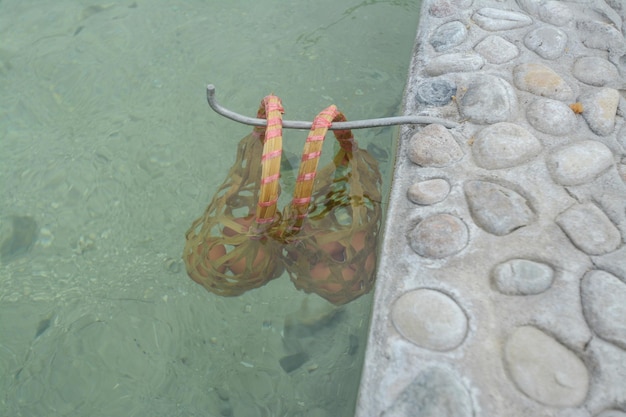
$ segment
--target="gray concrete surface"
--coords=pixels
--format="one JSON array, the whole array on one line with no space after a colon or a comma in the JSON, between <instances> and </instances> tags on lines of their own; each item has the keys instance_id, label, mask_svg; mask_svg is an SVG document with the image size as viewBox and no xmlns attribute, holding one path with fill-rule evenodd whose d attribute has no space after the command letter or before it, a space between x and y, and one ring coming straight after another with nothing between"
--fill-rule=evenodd
<instances>
[{"instance_id":1,"label":"gray concrete surface","mask_svg":"<svg viewBox=\"0 0 626 417\"><path fill-rule=\"evenodd\" d=\"M435 116L462 122L459 128L447 129L442 126L408 127L402 129L366 357L357 408L358 417L379 416L568 416L626 417L626 133L624 92L626 88L626 4L619 0L501 0L424 0L406 94L405 113Z\"/></svg>"}]
</instances>

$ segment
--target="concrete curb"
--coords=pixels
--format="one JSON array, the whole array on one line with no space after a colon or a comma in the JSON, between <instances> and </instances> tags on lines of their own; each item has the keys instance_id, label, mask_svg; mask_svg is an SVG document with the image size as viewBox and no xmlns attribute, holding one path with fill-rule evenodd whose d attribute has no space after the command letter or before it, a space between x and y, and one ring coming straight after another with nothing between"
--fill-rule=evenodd
<instances>
[{"instance_id":1,"label":"concrete curb","mask_svg":"<svg viewBox=\"0 0 626 417\"><path fill-rule=\"evenodd\" d=\"M463 123L456 130L437 125L402 128L383 245L373 314L356 416L384 416L626 416L626 136L624 91L626 84L626 42L624 38L626 6L615 0L582 0L567 2L544 0L424 0L405 97L405 114L435 116Z\"/></svg>"}]
</instances>

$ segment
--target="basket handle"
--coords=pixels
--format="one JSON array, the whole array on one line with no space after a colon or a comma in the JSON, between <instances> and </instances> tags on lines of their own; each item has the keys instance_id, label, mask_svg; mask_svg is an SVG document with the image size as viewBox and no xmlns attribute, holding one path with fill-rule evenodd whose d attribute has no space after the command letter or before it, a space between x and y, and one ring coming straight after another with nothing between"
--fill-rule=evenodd
<instances>
[{"instance_id":1,"label":"basket handle","mask_svg":"<svg viewBox=\"0 0 626 417\"><path fill-rule=\"evenodd\" d=\"M286 230L288 235L297 233L300 229L304 220L308 216L308 211L312 196L314 183L323 143L326 134L333 122L346 122L345 116L339 111L335 105L331 105L318 114L315 118L308 136L306 140L296 181L294 196L290 205L290 223ZM334 130L333 132L342 149L349 153L353 152L358 146L352 134L351 130Z\"/></svg>"},{"instance_id":2,"label":"basket handle","mask_svg":"<svg viewBox=\"0 0 626 417\"><path fill-rule=\"evenodd\" d=\"M280 98L272 95L268 95L262 101L258 113L258 118L267 118L267 127L255 127L253 134L263 141L263 150L261 158L261 163L262 169L259 196L256 212L256 224L263 225L273 222L275 218L277 202L280 192L279 184L280 170L280 166L282 151L282 115L284 111Z\"/></svg>"}]
</instances>

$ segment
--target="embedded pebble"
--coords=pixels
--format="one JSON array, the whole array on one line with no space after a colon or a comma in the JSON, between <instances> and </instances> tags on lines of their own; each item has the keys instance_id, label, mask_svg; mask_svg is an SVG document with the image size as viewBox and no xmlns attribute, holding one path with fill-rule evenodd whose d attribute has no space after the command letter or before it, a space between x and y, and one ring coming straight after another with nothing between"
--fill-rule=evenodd
<instances>
[{"instance_id":1,"label":"embedded pebble","mask_svg":"<svg viewBox=\"0 0 626 417\"><path fill-rule=\"evenodd\" d=\"M541 144L538 139L521 127L515 124L506 122L502 122L488 126L476 135L472 148L474 159L477 165L483 168L490 169L496 169L507 168L519 165L526 162L538 154L542 148Z\"/></svg>"},{"instance_id":2,"label":"embedded pebble","mask_svg":"<svg viewBox=\"0 0 626 417\"><path fill-rule=\"evenodd\" d=\"M519 55L519 50L517 46L499 36L494 35L490 35L477 44L473 49L477 52L487 61L494 64L500 64L508 62L515 58Z\"/></svg>"},{"instance_id":3,"label":"embedded pebble","mask_svg":"<svg viewBox=\"0 0 626 417\"><path fill-rule=\"evenodd\" d=\"M419 373L415 379L408 385L403 390L394 402L382 415L390 417L418 416L423 417L447 417L470 416L476 415L472 406L472 400L459 375L448 369L440 367L431 367Z\"/></svg>"},{"instance_id":4,"label":"embedded pebble","mask_svg":"<svg viewBox=\"0 0 626 417\"><path fill-rule=\"evenodd\" d=\"M514 116L517 109L517 97L514 89L508 82L501 78L490 75L479 75L469 85L466 92L459 101L459 110L462 116L476 123L489 124L506 121Z\"/></svg>"},{"instance_id":5,"label":"embedded pebble","mask_svg":"<svg viewBox=\"0 0 626 417\"><path fill-rule=\"evenodd\" d=\"M605 145L600 142L591 140L584 140L561 147L551 154L548 158L547 164L553 178L558 184L568 186L584 184L593 180L613 164L613 155L610 149Z\"/></svg>"},{"instance_id":6,"label":"embedded pebble","mask_svg":"<svg viewBox=\"0 0 626 417\"><path fill-rule=\"evenodd\" d=\"M526 199L515 191L494 183L476 180L466 182L464 189L472 217L477 225L489 233L499 236L505 235L510 233L517 229L529 224L534 220L535 216Z\"/></svg>"},{"instance_id":7,"label":"embedded pebble","mask_svg":"<svg viewBox=\"0 0 626 417\"><path fill-rule=\"evenodd\" d=\"M591 329L601 338L622 348L626 349L626 304L626 284L610 273L600 270L596 270L586 273L581 282L581 293L584 317Z\"/></svg>"},{"instance_id":8,"label":"embedded pebble","mask_svg":"<svg viewBox=\"0 0 626 417\"><path fill-rule=\"evenodd\" d=\"M462 343L467 333L468 325L466 315L456 301L439 291L427 289L419 289L404 294L393 303L391 310L392 322L400 334L413 343L426 349L438 351L448 351L454 349Z\"/></svg>"},{"instance_id":9,"label":"embedded pebble","mask_svg":"<svg viewBox=\"0 0 626 417\"><path fill-rule=\"evenodd\" d=\"M561 26L565 25L571 21L573 17L572 12L568 6L559 1L551 0L547 1L543 0L517 0L517 4L527 13L538 17L545 22L555 26Z\"/></svg>"},{"instance_id":10,"label":"embedded pebble","mask_svg":"<svg viewBox=\"0 0 626 417\"><path fill-rule=\"evenodd\" d=\"M568 105L560 101L556 100L542 98L538 98L528 105L526 113L529 122L536 130L549 134L559 136L565 135L570 132L576 127L577 121L576 115Z\"/></svg>"},{"instance_id":11,"label":"embedded pebble","mask_svg":"<svg viewBox=\"0 0 626 417\"><path fill-rule=\"evenodd\" d=\"M610 24L593 20L577 20L576 27L580 33L580 38L585 46L589 48L604 50L609 52L609 60L614 63L626 53L626 41L620 31Z\"/></svg>"},{"instance_id":12,"label":"embedded pebble","mask_svg":"<svg viewBox=\"0 0 626 417\"><path fill-rule=\"evenodd\" d=\"M457 87L453 82L441 77L436 78L428 78L419 84L416 89L416 100L422 104L436 106L443 106L448 104L452 101L452 97L456 95Z\"/></svg>"},{"instance_id":13,"label":"embedded pebble","mask_svg":"<svg viewBox=\"0 0 626 417\"><path fill-rule=\"evenodd\" d=\"M407 194L409 200L416 204L423 205L431 205L444 200L450 192L450 184L445 179L435 178L414 183L409 188Z\"/></svg>"},{"instance_id":14,"label":"embedded pebble","mask_svg":"<svg viewBox=\"0 0 626 417\"><path fill-rule=\"evenodd\" d=\"M595 133L601 136L605 136L610 134L614 131L616 115L620 96L617 90L610 88L602 88L579 97L579 100L582 104L584 109L582 114L591 130Z\"/></svg>"},{"instance_id":15,"label":"embedded pebble","mask_svg":"<svg viewBox=\"0 0 626 417\"><path fill-rule=\"evenodd\" d=\"M619 231L606 215L606 214L592 203L585 203L581 204L576 204L558 215L556 218L556 222L561 228L577 248L590 255L601 255L616 250L621 243L621 236Z\"/></svg>"},{"instance_id":16,"label":"embedded pebble","mask_svg":"<svg viewBox=\"0 0 626 417\"><path fill-rule=\"evenodd\" d=\"M430 60L425 67L425 72L429 75L435 76L455 72L469 72L478 70L484 66L484 60L480 55L473 53L453 53L449 54L441 55Z\"/></svg>"},{"instance_id":17,"label":"embedded pebble","mask_svg":"<svg viewBox=\"0 0 626 417\"><path fill-rule=\"evenodd\" d=\"M515 330L513 334L508 338L504 347L504 359L508 373L518 389L533 399L545 405L559 407L572 407L580 405L585 399L589 388L590 378L589 372L578 356L551 336L532 326L522 326Z\"/></svg>"},{"instance_id":18,"label":"embedded pebble","mask_svg":"<svg viewBox=\"0 0 626 417\"><path fill-rule=\"evenodd\" d=\"M552 0L545 2L541 1L538 6L536 15L544 22L557 26L564 26L572 20L573 14L568 5L560 1Z\"/></svg>"},{"instance_id":19,"label":"embedded pebble","mask_svg":"<svg viewBox=\"0 0 626 417\"><path fill-rule=\"evenodd\" d=\"M528 33L524 39L524 43L528 49L533 51L543 58L553 60L559 57L563 54L567 41L567 35L561 30L551 27L544 26L546 27L540 27Z\"/></svg>"},{"instance_id":20,"label":"embedded pebble","mask_svg":"<svg viewBox=\"0 0 626 417\"><path fill-rule=\"evenodd\" d=\"M509 295L532 295L541 293L547 290L552 284L554 276L554 271L549 265L542 263L524 259L513 259L495 266L492 274L494 285L499 292Z\"/></svg>"},{"instance_id":21,"label":"embedded pebble","mask_svg":"<svg viewBox=\"0 0 626 417\"><path fill-rule=\"evenodd\" d=\"M616 66L604 59L599 57L580 57L574 64L572 71L573 75L581 82L591 85L601 87L611 83L615 83L619 81L619 74Z\"/></svg>"},{"instance_id":22,"label":"embedded pebble","mask_svg":"<svg viewBox=\"0 0 626 417\"><path fill-rule=\"evenodd\" d=\"M464 9L468 7L472 4L473 0L436 0L438 1L433 1L429 7L429 14L436 17L444 17L449 16L455 13L459 8Z\"/></svg>"},{"instance_id":23,"label":"embedded pebble","mask_svg":"<svg viewBox=\"0 0 626 417\"><path fill-rule=\"evenodd\" d=\"M438 259L453 255L457 253L467 246L469 239L469 234L467 226L462 220L457 217L447 214L435 214L421 221L408 235L410 246L416 253L424 257Z\"/></svg>"},{"instance_id":24,"label":"embedded pebble","mask_svg":"<svg viewBox=\"0 0 626 417\"><path fill-rule=\"evenodd\" d=\"M480 9L473 14L472 19L477 25L483 29L491 31L507 30L526 26L532 24L532 19L525 14L498 9L485 7Z\"/></svg>"},{"instance_id":25,"label":"embedded pebble","mask_svg":"<svg viewBox=\"0 0 626 417\"><path fill-rule=\"evenodd\" d=\"M464 24L459 21L452 21L442 25L436 29L430 39L430 43L436 52L442 52L460 44L467 38L467 30Z\"/></svg>"},{"instance_id":26,"label":"embedded pebble","mask_svg":"<svg viewBox=\"0 0 626 417\"><path fill-rule=\"evenodd\" d=\"M596 268L605 270L619 277L626 277L626 262L623 261L626 260L626 245L622 245L619 249L613 252L601 256L593 257L592 260Z\"/></svg>"},{"instance_id":27,"label":"embedded pebble","mask_svg":"<svg viewBox=\"0 0 626 417\"><path fill-rule=\"evenodd\" d=\"M513 71L513 77L514 83L519 89L538 95L559 100L573 100L573 91L559 75L547 66L537 63L525 63L515 67Z\"/></svg>"},{"instance_id":28,"label":"embedded pebble","mask_svg":"<svg viewBox=\"0 0 626 417\"><path fill-rule=\"evenodd\" d=\"M444 126L436 124L432 124L425 127L414 134L410 140L408 155L412 162L421 166L438 167L444 167L462 158L464 154L461 148L452 135Z\"/></svg>"}]
</instances>

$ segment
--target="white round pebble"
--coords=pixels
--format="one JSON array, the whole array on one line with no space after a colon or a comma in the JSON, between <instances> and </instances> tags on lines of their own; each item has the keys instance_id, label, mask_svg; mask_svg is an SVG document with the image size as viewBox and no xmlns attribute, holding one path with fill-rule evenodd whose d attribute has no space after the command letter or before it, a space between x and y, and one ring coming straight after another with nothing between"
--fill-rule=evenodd
<instances>
[{"instance_id":1,"label":"white round pebble","mask_svg":"<svg viewBox=\"0 0 626 417\"><path fill-rule=\"evenodd\" d=\"M612 25L605 23L605 22L592 19L579 19L576 23L576 28L583 44L589 48L604 50L609 52L609 59L616 55L621 57L626 51L626 42L622 33Z\"/></svg>"},{"instance_id":2,"label":"white round pebble","mask_svg":"<svg viewBox=\"0 0 626 417\"><path fill-rule=\"evenodd\" d=\"M541 144L538 139L521 127L515 124L506 122L501 122L489 126L479 132L476 136L472 148L474 159L477 165L483 168L490 169L496 169L507 168L519 165L529 160L538 154L542 148Z\"/></svg>"},{"instance_id":3,"label":"white round pebble","mask_svg":"<svg viewBox=\"0 0 626 417\"><path fill-rule=\"evenodd\" d=\"M613 155L610 149L605 145L600 142L591 140L586 140L573 143L559 148L548 157L548 167L555 182L562 185L568 186L584 184L593 180L613 164Z\"/></svg>"},{"instance_id":4,"label":"white round pebble","mask_svg":"<svg viewBox=\"0 0 626 417\"><path fill-rule=\"evenodd\" d=\"M518 388L531 398L545 405L559 407L574 407L579 405L585 400L589 387L590 379L589 372L578 356L551 336L532 326L525 326L517 328L506 342L504 349L505 365L511 378Z\"/></svg>"},{"instance_id":5,"label":"white round pebble","mask_svg":"<svg viewBox=\"0 0 626 417\"><path fill-rule=\"evenodd\" d=\"M599 337L626 350L626 284L610 273L599 270L595 270L586 273L581 282L581 295L584 315L588 324Z\"/></svg>"},{"instance_id":6,"label":"white round pebble","mask_svg":"<svg viewBox=\"0 0 626 417\"><path fill-rule=\"evenodd\" d=\"M574 15L568 5L559 0L517 0L518 6L531 15L537 16L544 22L557 26L561 26L565 25L571 21Z\"/></svg>"},{"instance_id":7,"label":"white round pebble","mask_svg":"<svg viewBox=\"0 0 626 417\"><path fill-rule=\"evenodd\" d=\"M621 245L621 236L619 231L606 215L605 213L592 203L585 203L581 204L576 204L558 215L556 218L556 222L562 229L576 247L590 255L602 255L616 250Z\"/></svg>"},{"instance_id":8,"label":"white round pebble","mask_svg":"<svg viewBox=\"0 0 626 417\"><path fill-rule=\"evenodd\" d=\"M518 47L499 36L494 35L490 35L477 44L473 49L477 52L487 61L494 64L502 64L510 61L519 55L519 51Z\"/></svg>"},{"instance_id":9,"label":"white round pebble","mask_svg":"<svg viewBox=\"0 0 626 417\"><path fill-rule=\"evenodd\" d=\"M439 26L434 32L430 39L430 43L436 52L442 52L460 44L467 38L467 30L465 25L459 21L452 21Z\"/></svg>"},{"instance_id":10,"label":"white round pebble","mask_svg":"<svg viewBox=\"0 0 626 417\"><path fill-rule=\"evenodd\" d=\"M572 20L573 14L571 10L567 4L559 0L551 0L546 2L540 1L537 13L540 19L547 23L557 26L564 26Z\"/></svg>"},{"instance_id":11,"label":"white round pebble","mask_svg":"<svg viewBox=\"0 0 626 417\"><path fill-rule=\"evenodd\" d=\"M399 333L413 343L427 349L439 351L449 351L459 346L463 341L467 333L468 325L467 317L456 301L439 291L427 289L419 289L404 294L394 302L391 309L392 321Z\"/></svg>"},{"instance_id":12,"label":"white round pebble","mask_svg":"<svg viewBox=\"0 0 626 417\"><path fill-rule=\"evenodd\" d=\"M440 202L446 198L450 191L450 184L445 179L437 178L416 182L409 187L407 194L409 200L416 204L423 205L431 205Z\"/></svg>"},{"instance_id":13,"label":"white round pebble","mask_svg":"<svg viewBox=\"0 0 626 417\"><path fill-rule=\"evenodd\" d=\"M531 223L535 217L534 213L531 209L526 199L516 192L501 185L486 181L475 180L466 182L464 189L472 217L477 225L489 233L499 236L503 236Z\"/></svg>"},{"instance_id":14,"label":"white round pebble","mask_svg":"<svg viewBox=\"0 0 626 417\"><path fill-rule=\"evenodd\" d=\"M561 101L542 98L538 98L528 105L526 113L528 121L534 128L541 132L557 136L566 135L576 127L577 119L575 114L570 107Z\"/></svg>"},{"instance_id":15,"label":"white round pebble","mask_svg":"<svg viewBox=\"0 0 626 417\"><path fill-rule=\"evenodd\" d=\"M574 64L572 72L575 77L582 82L594 86L601 87L611 83L616 83L619 79L619 74L617 69L611 62L599 57L580 57Z\"/></svg>"},{"instance_id":16,"label":"white round pebble","mask_svg":"<svg viewBox=\"0 0 626 417\"><path fill-rule=\"evenodd\" d=\"M547 26L542 26L528 33L524 39L524 43L528 49L532 50L540 56L545 59L553 60L559 57L563 54L567 41L567 35L559 29Z\"/></svg>"},{"instance_id":17,"label":"white round pebble","mask_svg":"<svg viewBox=\"0 0 626 417\"><path fill-rule=\"evenodd\" d=\"M466 225L460 218L447 214L435 214L421 221L408 235L411 248L418 254L424 257L438 259L450 256L457 253L467 246L469 239L469 233Z\"/></svg>"},{"instance_id":18,"label":"white round pebble","mask_svg":"<svg viewBox=\"0 0 626 417\"><path fill-rule=\"evenodd\" d=\"M464 154L461 148L452 135L444 126L436 124L431 124L420 130L411 137L408 152L409 159L414 163L421 166L432 167L443 167L461 159Z\"/></svg>"},{"instance_id":19,"label":"white round pebble","mask_svg":"<svg viewBox=\"0 0 626 417\"><path fill-rule=\"evenodd\" d=\"M554 275L554 271L549 265L525 259L512 259L496 266L492 273L494 285L499 292L509 295L516 295L520 296L538 294L547 290L552 284Z\"/></svg>"},{"instance_id":20,"label":"white round pebble","mask_svg":"<svg viewBox=\"0 0 626 417\"><path fill-rule=\"evenodd\" d=\"M486 30L493 31L508 30L526 26L532 24L532 19L528 16L524 14L500 9L484 7L473 13L472 20L482 28Z\"/></svg>"},{"instance_id":21,"label":"white round pebble","mask_svg":"<svg viewBox=\"0 0 626 417\"><path fill-rule=\"evenodd\" d=\"M473 122L483 124L489 124L506 121L512 118L515 114L517 110L517 96L514 89L508 82L501 78L490 75L479 75L469 85L466 92L458 103L461 115Z\"/></svg>"},{"instance_id":22,"label":"white round pebble","mask_svg":"<svg viewBox=\"0 0 626 417\"><path fill-rule=\"evenodd\" d=\"M480 55L473 53L454 53L437 56L428 62L425 67L426 74L433 76L455 72L467 72L476 71L483 67L484 61Z\"/></svg>"}]
</instances>

